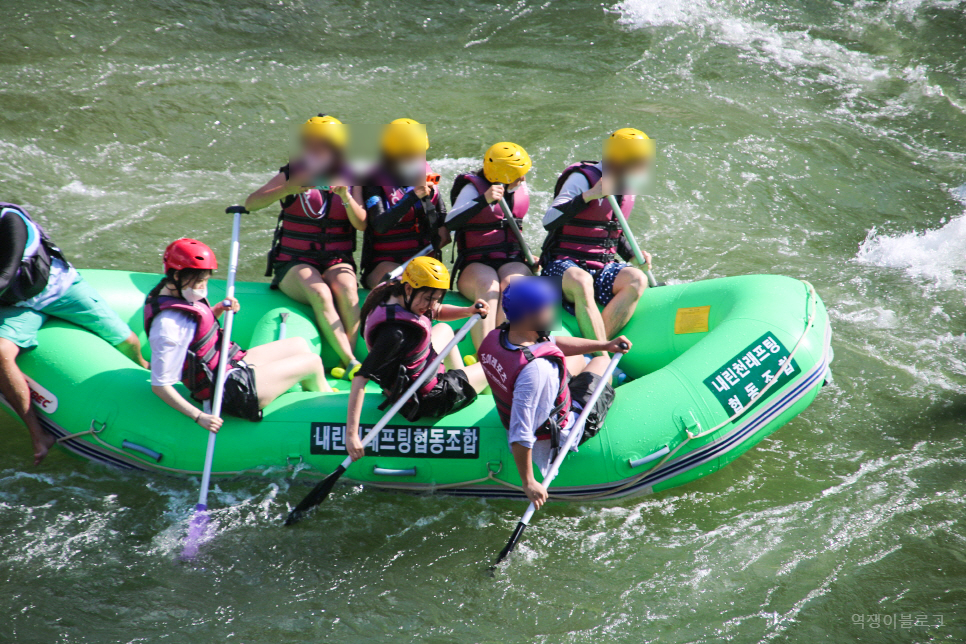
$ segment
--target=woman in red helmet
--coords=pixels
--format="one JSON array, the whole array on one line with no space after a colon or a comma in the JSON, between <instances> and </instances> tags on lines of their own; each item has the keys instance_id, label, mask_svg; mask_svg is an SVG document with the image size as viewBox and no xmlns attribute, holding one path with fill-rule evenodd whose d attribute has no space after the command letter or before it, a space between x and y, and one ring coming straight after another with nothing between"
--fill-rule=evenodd
<instances>
[{"instance_id":1,"label":"woman in red helmet","mask_svg":"<svg viewBox=\"0 0 966 644\"><path fill-rule=\"evenodd\" d=\"M359 328L359 304L354 256L356 245L356 231L366 229L366 210L361 206L362 188L354 186L343 154L347 141L346 126L333 116L321 115L309 119L301 128L301 157L283 166L271 180L248 197L245 205L250 212L278 202L281 206L266 277L274 274L272 285L294 300L312 306L321 334L337 353L347 373L352 373L359 363L354 354Z\"/></svg>"},{"instance_id":2,"label":"woman in red helmet","mask_svg":"<svg viewBox=\"0 0 966 644\"><path fill-rule=\"evenodd\" d=\"M240 307L236 298L210 306L207 300L207 281L218 265L213 251L199 240L179 239L169 245L164 254L165 276L145 299L144 324L152 351L151 368L152 390L165 402L209 431L218 432L223 420L196 408L173 387L179 380L187 387L195 401L204 402L212 399L220 354L222 333L218 320L228 307L237 312ZM325 379L322 362L302 337L294 337L245 350L231 342L227 364L229 369L224 387L223 412L253 421L261 420L261 410L298 381L308 391L332 391Z\"/></svg>"}]
</instances>

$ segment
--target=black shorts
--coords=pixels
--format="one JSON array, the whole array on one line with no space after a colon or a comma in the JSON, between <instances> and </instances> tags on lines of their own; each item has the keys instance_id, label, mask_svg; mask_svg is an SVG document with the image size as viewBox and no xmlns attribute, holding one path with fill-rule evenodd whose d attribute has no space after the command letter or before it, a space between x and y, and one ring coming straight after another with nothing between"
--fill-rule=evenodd
<instances>
[{"instance_id":1,"label":"black shorts","mask_svg":"<svg viewBox=\"0 0 966 644\"><path fill-rule=\"evenodd\" d=\"M260 408L255 383L255 377L253 369L247 363L241 362L237 367L229 371L225 383L222 405L222 409L224 413L251 421L257 422L262 420L262 412Z\"/></svg>"},{"instance_id":2,"label":"black shorts","mask_svg":"<svg viewBox=\"0 0 966 644\"><path fill-rule=\"evenodd\" d=\"M436 386L420 399L419 417L426 417L439 418L460 410L474 401L477 397L477 393L470 383L464 371L460 369L451 369L439 375Z\"/></svg>"},{"instance_id":3,"label":"black shorts","mask_svg":"<svg viewBox=\"0 0 966 644\"><path fill-rule=\"evenodd\" d=\"M324 274L329 268L339 264L347 264L351 267L353 271L357 270L355 262L353 258L350 254L333 254L323 260L317 261L301 260L301 259L286 261L277 261L272 264L273 279L270 285L270 289L278 289L281 282L290 270L296 266L304 264L314 267L320 274Z\"/></svg>"},{"instance_id":4,"label":"black shorts","mask_svg":"<svg viewBox=\"0 0 966 644\"><path fill-rule=\"evenodd\" d=\"M586 421L580 443L584 442L598 433L614 400L615 392L614 388L608 383L595 403ZM569 386L574 412L578 414L583 410L586 404L590 399L601 378L598 374L590 372L582 372L570 380Z\"/></svg>"},{"instance_id":5,"label":"black shorts","mask_svg":"<svg viewBox=\"0 0 966 644\"><path fill-rule=\"evenodd\" d=\"M504 265L511 263L520 263L526 265L522 255L516 254L508 258L492 259L494 258L487 258L472 260L463 260L458 256L452 270L451 289L457 290L459 275L465 268L471 264L479 263L487 266L498 272Z\"/></svg>"}]
</instances>

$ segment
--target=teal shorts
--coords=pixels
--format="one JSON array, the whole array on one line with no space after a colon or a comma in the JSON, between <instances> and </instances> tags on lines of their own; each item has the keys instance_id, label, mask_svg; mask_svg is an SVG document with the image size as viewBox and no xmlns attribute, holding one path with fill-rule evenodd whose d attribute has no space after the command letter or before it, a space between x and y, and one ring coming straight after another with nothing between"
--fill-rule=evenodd
<instances>
[{"instance_id":1,"label":"teal shorts","mask_svg":"<svg viewBox=\"0 0 966 644\"><path fill-rule=\"evenodd\" d=\"M126 323L104 302L99 294L79 276L62 296L39 311L30 308L0 305L0 337L11 341L23 349L30 349L37 346L37 334L44 322L51 316L76 324L98 335L113 346L117 346L128 338L132 332Z\"/></svg>"}]
</instances>

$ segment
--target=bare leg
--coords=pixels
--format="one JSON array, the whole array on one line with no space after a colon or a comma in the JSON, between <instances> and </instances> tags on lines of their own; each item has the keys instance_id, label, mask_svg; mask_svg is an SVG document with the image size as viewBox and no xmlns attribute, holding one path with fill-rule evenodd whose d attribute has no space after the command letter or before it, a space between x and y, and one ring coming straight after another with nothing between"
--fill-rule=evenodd
<instances>
[{"instance_id":1,"label":"bare leg","mask_svg":"<svg viewBox=\"0 0 966 644\"><path fill-rule=\"evenodd\" d=\"M477 363L472 365L466 366L460 368L466 375L472 387L479 393L483 392L488 385L488 383L481 364Z\"/></svg>"},{"instance_id":2,"label":"bare leg","mask_svg":"<svg viewBox=\"0 0 966 644\"><path fill-rule=\"evenodd\" d=\"M605 356L599 356L594 358L588 363L586 365L582 372L590 372L602 377L611 359Z\"/></svg>"},{"instance_id":3,"label":"bare leg","mask_svg":"<svg viewBox=\"0 0 966 644\"><path fill-rule=\"evenodd\" d=\"M628 322L636 309L637 304L648 284L645 274L637 268L627 267L619 271L612 287L614 297L603 309L602 315L608 339L615 337Z\"/></svg>"},{"instance_id":4,"label":"bare leg","mask_svg":"<svg viewBox=\"0 0 966 644\"><path fill-rule=\"evenodd\" d=\"M496 312L500 294L499 289L500 285L497 271L482 263L470 263L461 271L458 282L458 290L465 297L474 302L478 299L483 299L488 303L491 314L485 319L480 320L471 330L471 335L474 347L478 349L483 340L489 332L496 328Z\"/></svg>"},{"instance_id":5,"label":"bare leg","mask_svg":"<svg viewBox=\"0 0 966 644\"><path fill-rule=\"evenodd\" d=\"M349 355L350 360L354 359L354 350L358 341L360 312L357 278L354 271L349 264L339 264L329 268L323 275L323 278L331 290L347 339L350 350ZM347 362L342 366L348 366Z\"/></svg>"},{"instance_id":6,"label":"bare leg","mask_svg":"<svg viewBox=\"0 0 966 644\"><path fill-rule=\"evenodd\" d=\"M263 408L299 381L306 391L332 391L325 379L323 364L320 357L312 352L307 342L302 337L292 337L257 347L248 352L245 359L254 370L260 408Z\"/></svg>"},{"instance_id":7,"label":"bare leg","mask_svg":"<svg viewBox=\"0 0 966 644\"><path fill-rule=\"evenodd\" d=\"M573 302L578 323L581 333L585 338L603 341L607 339L604 323L594 297L594 291L593 278L589 273L578 267L571 267L564 272L562 279L562 290L566 299Z\"/></svg>"},{"instance_id":8,"label":"bare leg","mask_svg":"<svg viewBox=\"0 0 966 644\"><path fill-rule=\"evenodd\" d=\"M39 465L46 456L55 439L43 429L31 405L30 398L30 391L24 376L16 364L16 359L19 353L19 347L11 341L0 337L0 391L26 425L30 433L34 449L34 464Z\"/></svg>"},{"instance_id":9,"label":"bare leg","mask_svg":"<svg viewBox=\"0 0 966 644\"><path fill-rule=\"evenodd\" d=\"M141 349L141 344L137 335L132 332L129 337L119 344L115 346L121 353L128 357L143 368L149 368L149 363L142 358Z\"/></svg>"},{"instance_id":10,"label":"bare leg","mask_svg":"<svg viewBox=\"0 0 966 644\"><path fill-rule=\"evenodd\" d=\"M433 348L438 352L442 351L445 347L455 336L453 329L446 324L438 324L433 326L431 340ZM444 365L449 369L456 369L464 367L458 347L456 345L444 359Z\"/></svg>"},{"instance_id":11,"label":"bare leg","mask_svg":"<svg viewBox=\"0 0 966 644\"><path fill-rule=\"evenodd\" d=\"M328 343L335 349L341 361L346 365L352 357L352 348L333 299L332 291L317 269L307 264L299 264L290 269L279 285L280 290L297 302L308 304L312 307L321 333Z\"/></svg>"},{"instance_id":12,"label":"bare leg","mask_svg":"<svg viewBox=\"0 0 966 644\"><path fill-rule=\"evenodd\" d=\"M500 267L498 274L500 280L499 291L501 295L511 282L520 277L532 276L530 269L523 262L511 262ZM501 305L496 308L497 314L493 323L495 327L501 325L505 320L505 316Z\"/></svg>"},{"instance_id":13,"label":"bare leg","mask_svg":"<svg viewBox=\"0 0 966 644\"><path fill-rule=\"evenodd\" d=\"M371 289L381 283L385 275L386 275L396 268L400 266L400 264L388 261L384 261L377 264L373 271L368 276L365 284L367 288Z\"/></svg>"}]
</instances>

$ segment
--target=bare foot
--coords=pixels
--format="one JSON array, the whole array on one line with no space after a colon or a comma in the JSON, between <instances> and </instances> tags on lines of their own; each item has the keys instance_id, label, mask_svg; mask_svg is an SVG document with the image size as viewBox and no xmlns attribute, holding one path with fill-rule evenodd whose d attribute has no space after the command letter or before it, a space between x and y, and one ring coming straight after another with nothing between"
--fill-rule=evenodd
<instances>
[{"instance_id":1,"label":"bare foot","mask_svg":"<svg viewBox=\"0 0 966 644\"><path fill-rule=\"evenodd\" d=\"M35 452L34 455L34 465L36 466L40 464L48 454L49 450L56 442L55 437L43 430L42 429L39 436L32 432L31 433L32 440Z\"/></svg>"}]
</instances>

